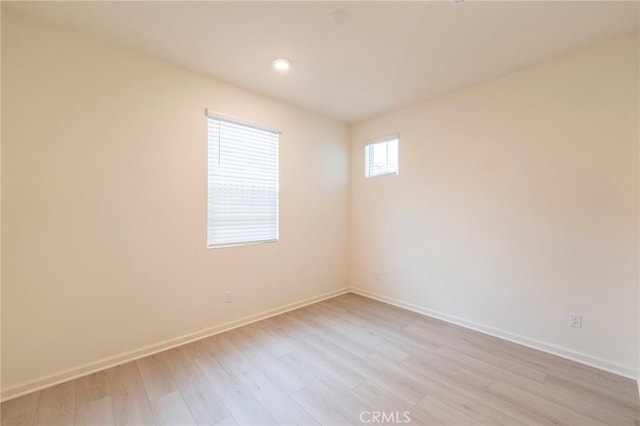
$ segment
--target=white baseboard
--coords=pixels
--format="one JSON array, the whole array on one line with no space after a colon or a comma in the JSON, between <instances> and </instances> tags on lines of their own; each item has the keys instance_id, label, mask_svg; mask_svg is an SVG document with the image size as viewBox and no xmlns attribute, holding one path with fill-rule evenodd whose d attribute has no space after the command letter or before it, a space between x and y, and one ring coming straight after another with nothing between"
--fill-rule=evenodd
<instances>
[{"instance_id":1,"label":"white baseboard","mask_svg":"<svg viewBox=\"0 0 640 426\"><path fill-rule=\"evenodd\" d=\"M0 399L2 402L45 388L115 366L160 352L255 322L350 292L354 293L424 315L438 319L522 345L633 379L638 381L638 389L640 394L640 383L638 372L632 368L583 353L471 321L436 311L365 290L356 288L344 288L305 299L236 320L161 342L109 357L32 380L14 385L2 390Z\"/></svg>"},{"instance_id":2,"label":"white baseboard","mask_svg":"<svg viewBox=\"0 0 640 426\"><path fill-rule=\"evenodd\" d=\"M3 402L7 400L83 376L144 357L217 334L277 315L311 304L343 294L348 293L350 289L344 288L308 298L253 315L174 338L109 357L32 380L24 382L2 389L0 400Z\"/></svg>"},{"instance_id":3,"label":"white baseboard","mask_svg":"<svg viewBox=\"0 0 640 426\"><path fill-rule=\"evenodd\" d=\"M548 343L496 328L426 308L393 298L358 288L350 288L351 292L386 303L424 315L438 319L525 346L551 354L635 380L638 380L638 372L633 368L584 353L567 348ZM640 393L640 380L638 385Z\"/></svg>"}]
</instances>

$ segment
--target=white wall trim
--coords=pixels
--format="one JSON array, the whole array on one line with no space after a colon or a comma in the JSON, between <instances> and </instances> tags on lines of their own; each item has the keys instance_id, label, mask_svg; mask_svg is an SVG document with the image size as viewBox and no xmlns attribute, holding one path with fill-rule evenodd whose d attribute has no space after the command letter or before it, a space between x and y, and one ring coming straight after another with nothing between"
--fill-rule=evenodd
<instances>
[{"instance_id":1,"label":"white wall trim","mask_svg":"<svg viewBox=\"0 0 640 426\"><path fill-rule=\"evenodd\" d=\"M2 389L1 396L2 402L45 388L115 366L141 358L214 335L262 320L324 300L348 293L349 289L343 288L295 302L279 307L195 332L129 351L55 373L32 380L24 382Z\"/></svg>"},{"instance_id":2,"label":"white wall trim","mask_svg":"<svg viewBox=\"0 0 640 426\"><path fill-rule=\"evenodd\" d=\"M70 380L141 358L236 328L350 292L431 317L535 349L636 380L638 380L638 388L640 393L640 383L638 372L630 367L566 348L534 339L426 308L359 288L343 288L295 302L279 307L195 332L119 354L11 386L2 390L1 397L2 402Z\"/></svg>"},{"instance_id":3,"label":"white wall trim","mask_svg":"<svg viewBox=\"0 0 640 426\"><path fill-rule=\"evenodd\" d=\"M638 379L638 372L634 368L593 356L588 354L527 337L504 330L482 324L476 322L440 312L366 290L358 288L350 288L351 292L424 315L454 324L515 343L593 367L636 380ZM638 386L640 392L640 380Z\"/></svg>"}]
</instances>

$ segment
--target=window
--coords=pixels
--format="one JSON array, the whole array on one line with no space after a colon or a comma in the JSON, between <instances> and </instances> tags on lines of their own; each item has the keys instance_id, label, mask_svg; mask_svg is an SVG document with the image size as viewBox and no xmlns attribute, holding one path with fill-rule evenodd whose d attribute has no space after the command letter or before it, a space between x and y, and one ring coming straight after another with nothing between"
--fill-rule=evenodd
<instances>
[{"instance_id":1,"label":"window","mask_svg":"<svg viewBox=\"0 0 640 426\"><path fill-rule=\"evenodd\" d=\"M279 207L278 156L279 152L279 132L207 113L208 127L208 193L207 242L209 248L277 241L279 237L278 211Z\"/></svg>"},{"instance_id":2,"label":"window","mask_svg":"<svg viewBox=\"0 0 640 426\"><path fill-rule=\"evenodd\" d=\"M396 175L399 173L398 162L398 152L399 136L394 137L365 145L365 178L386 175Z\"/></svg>"}]
</instances>

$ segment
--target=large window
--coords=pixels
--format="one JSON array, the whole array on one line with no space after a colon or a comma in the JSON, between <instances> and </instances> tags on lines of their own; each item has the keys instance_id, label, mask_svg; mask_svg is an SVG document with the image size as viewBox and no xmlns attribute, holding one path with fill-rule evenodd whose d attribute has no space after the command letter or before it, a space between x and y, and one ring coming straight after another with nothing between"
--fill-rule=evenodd
<instances>
[{"instance_id":1,"label":"large window","mask_svg":"<svg viewBox=\"0 0 640 426\"><path fill-rule=\"evenodd\" d=\"M365 178L386 175L396 175L399 173L398 160L398 151L399 137L395 136L390 138L371 143L365 145Z\"/></svg>"},{"instance_id":2,"label":"large window","mask_svg":"<svg viewBox=\"0 0 640 426\"><path fill-rule=\"evenodd\" d=\"M278 196L279 190L278 174L279 132L207 113L208 127L208 205L207 242L209 248L277 241L279 236L278 210L279 206Z\"/></svg>"}]
</instances>

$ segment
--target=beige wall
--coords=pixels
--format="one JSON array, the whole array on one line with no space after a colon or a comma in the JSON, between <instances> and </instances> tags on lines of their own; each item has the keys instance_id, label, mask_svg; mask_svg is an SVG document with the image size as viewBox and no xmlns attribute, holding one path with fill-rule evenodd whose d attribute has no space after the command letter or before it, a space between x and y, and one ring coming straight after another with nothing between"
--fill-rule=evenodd
<instances>
[{"instance_id":1,"label":"beige wall","mask_svg":"<svg viewBox=\"0 0 640 426\"><path fill-rule=\"evenodd\" d=\"M91 362L347 286L348 164L348 127L343 124L97 41L30 21L5 11L2 21L2 140L3 267L2 274L2 375L4 388ZM281 241L277 243L211 250L206 249L206 108L281 130ZM223 304L223 291L233 291L234 303Z\"/></svg>"},{"instance_id":2,"label":"beige wall","mask_svg":"<svg viewBox=\"0 0 640 426\"><path fill-rule=\"evenodd\" d=\"M611 42L359 123L352 128L351 217L351 286L413 305L416 309L635 377L638 364L638 45L635 37ZM400 133L400 175L364 180L363 143L396 132ZM569 328L570 312L583 313L583 329Z\"/></svg>"}]
</instances>

